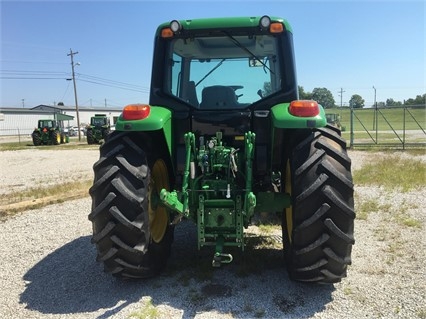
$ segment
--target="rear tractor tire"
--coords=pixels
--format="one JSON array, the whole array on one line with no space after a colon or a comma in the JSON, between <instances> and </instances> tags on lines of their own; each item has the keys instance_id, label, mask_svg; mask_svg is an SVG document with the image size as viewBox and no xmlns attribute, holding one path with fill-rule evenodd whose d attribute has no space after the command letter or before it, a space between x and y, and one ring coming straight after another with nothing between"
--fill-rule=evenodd
<instances>
[{"instance_id":1,"label":"rear tractor tire","mask_svg":"<svg viewBox=\"0 0 426 319\"><path fill-rule=\"evenodd\" d=\"M94 144L95 142L94 136L93 135L93 131L90 129L88 129L86 135L87 133L87 143L90 144Z\"/></svg>"},{"instance_id":2,"label":"rear tractor tire","mask_svg":"<svg viewBox=\"0 0 426 319\"><path fill-rule=\"evenodd\" d=\"M92 210L88 217L92 221L93 231L92 243L96 244L97 252L97 260L103 262L105 271L119 277L144 278L155 276L165 268L171 249L174 228L170 224L170 217L168 211L163 206L159 205L159 193L162 188L169 189L169 174L168 169L163 159L152 154L143 141L147 139L145 134L137 132L113 132L100 148L100 158L93 166L95 178L94 183L89 192L92 198Z\"/></svg>"},{"instance_id":3,"label":"rear tractor tire","mask_svg":"<svg viewBox=\"0 0 426 319\"><path fill-rule=\"evenodd\" d=\"M61 135L59 131L53 131L52 134L52 144L57 145L59 145L61 142Z\"/></svg>"},{"instance_id":4,"label":"rear tractor tire","mask_svg":"<svg viewBox=\"0 0 426 319\"><path fill-rule=\"evenodd\" d=\"M354 221L355 217L351 168L351 161L347 154L345 140L340 137L340 130L327 124L327 127L314 129L312 133L298 144L293 150L287 163L286 174L285 191L291 194L293 206L286 210L283 220L283 237L285 258L288 272L292 280L323 283L336 283L346 276L347 266L351 264L351 252L354 242Z\"/></svg>"},{"instance_id":5,"label":"rear tractor tire","mask_svg":"<svg viewBox=\"0 0 426 319\"><path fill-rule=\"evenodd\" d=\"M60 133L60 136L61 142L59 143L63 144L67 143L67 138L65 133Z\"/></svg>"},{"instance_id":6,"label":"rear tractor tire","mask_svg":"<svg viewBox=\"0 0 426 319\"><path fill-rule=\"evenodd\" d=\"M34 146L37 146L41 145L42 141L41 140L41 136L40 132L37 131L33 132L32 137L32 138Z\"/></svg>"}]
</instances>

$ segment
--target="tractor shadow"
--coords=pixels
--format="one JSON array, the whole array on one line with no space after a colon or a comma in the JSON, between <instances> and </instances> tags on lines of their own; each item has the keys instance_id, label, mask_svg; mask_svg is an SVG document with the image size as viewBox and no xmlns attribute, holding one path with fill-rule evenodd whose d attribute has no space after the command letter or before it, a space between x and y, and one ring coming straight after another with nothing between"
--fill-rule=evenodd
<instances>
[{"instance_id":1,"label":"tractor shadow","mask_svg":"<svg viewBox=\"0 0 426 319\"><path fill-rule=\"evenodd\" d=\"M309 317L325 310L325 306L332 301L333 285L308 285L294 282L289 279L283 264L282 250L270 248L255 249L267 240L261 236L249 238L252 244L248 245L245 252L233 251L234 261L217 269L211 266L213 251L207 248L199 252L196 246L196 226L189 222L183 222L176 227L172 254L167 269L161 276L147 280L121 280L104 273L101 265L95 261L96 252L94 247L90 242L90 236L80 237L54 251L34 265L23 277L26 287L20 297L20 303L25 304L27 309L47 314L62 314L87 313L93 318L104 319L121 312L128 317L137 309L142 309L144 304L141 300L149 297L153 306L166 306L174 311L164 316L176 318L192 318L204 311L219 314L232 314L232 318L262 317L266 318Z\"/></svg>"}]
</instances>

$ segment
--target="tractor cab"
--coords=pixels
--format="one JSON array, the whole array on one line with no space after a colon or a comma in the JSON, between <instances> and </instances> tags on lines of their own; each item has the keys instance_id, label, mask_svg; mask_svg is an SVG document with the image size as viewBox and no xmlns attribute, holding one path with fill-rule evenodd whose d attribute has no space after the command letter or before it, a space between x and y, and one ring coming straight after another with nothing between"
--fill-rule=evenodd
<instances>
[{"instance_id":1,"label":"tractor cab","mask_svg":"<svg viewBox=\"0 0 426 319\"><path fill-rule=\"evenodd\" d=\"M298 94L295 73L291 27L284 19L266 17L258 18L212 19L208 27L203 27L202 20L173 21L159 26L156 36L151 87L150 105L162 106L173 111L174 116L172 125L174 142L176 149L175 163L178 177L184 173L185 143L183 137L186 132L193 132L198 136L203 136L206 140L221 132L224 144L240 149L244 147L244 133L250 131L256 132L256 148L255 172L265 176L272 151L270 142L271 122L270 109L276 105L297 100Z\"/></svg>"},{"instance_id":2,"label":"tractor cab","mask_svg":"<svg viewBox=\"0 0 426 319\"><path fill-rule=\"evenodd\" d=\"M107 117L98 117L96 116L91 118L91 125L96 127L100 127L110 124L107 122L109 122Z\"/></svg>"},{"instance_id":3,"label":"tractor cab","mask_svg":"<svg viewBox=\"0 0 426 319\"><path fill-rule=\"evenodd\" d=\"M44 129L49 130L57 127L56 122L57 121L51 120L39 120L38 123L38 128L42 130Z\"/></svg>"},{"instance_id":4,"label":"tractor cab","mask_svg":"<svg viewBox=\"0 0 426 319\"><path fill-rule=\"evenodd\" d=\"M153 88L150 100L150 105L166 105L177 111L185 110L194 113L201 111L242 111L267 110L278 101L291 101L297 98L297 89L294 66L291 27L283 19L273 19L265 16L260 19L216 19L209 28L202 28L194 21L188 20L179 22L175 20L158 28L155 46Z\"/></svg>"}]
</instances>

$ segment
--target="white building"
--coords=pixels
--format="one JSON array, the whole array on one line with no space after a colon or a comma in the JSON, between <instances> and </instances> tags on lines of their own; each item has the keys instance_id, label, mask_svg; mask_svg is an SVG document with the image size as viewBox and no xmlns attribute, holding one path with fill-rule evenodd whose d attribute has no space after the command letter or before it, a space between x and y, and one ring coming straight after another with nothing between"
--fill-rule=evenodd
<instances>
[{"instance_id":1,"label":"white building","mask_svg":"<svg viewBox=\"0 0 426 319\"><path fill-rule=\"evenodd\" d=\"M39 119L55 119L63 121L64 127L73 126L77 126L76 108L72 106L57 106L39 105L31 109L25 108L0 108L0 136L15 135L20 135L31 134L36 126ZM90 118L96 114L104 114L108 116L112 125L116 123L117 119L121 113L122 109L113 108L91 107L79 107L79 112L80 126L83 127L90 123Z\"/></svg>"}]
</instances>

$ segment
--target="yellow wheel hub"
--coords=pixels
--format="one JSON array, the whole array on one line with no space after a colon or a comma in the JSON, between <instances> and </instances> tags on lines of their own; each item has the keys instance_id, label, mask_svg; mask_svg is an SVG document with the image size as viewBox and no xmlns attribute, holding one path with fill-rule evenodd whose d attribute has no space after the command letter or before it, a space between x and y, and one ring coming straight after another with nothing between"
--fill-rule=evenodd
<instances>
[{"instance_id":1,"label":"yellow wheel hub","mask_svg":"<svg viewBox=\"0 0 426 319\"><path fill-rule=\"evenodd\" d=\"M160 201L160 197L159 195L162 188L169 190L169 179L167 167L162 159L156 161L151 171L151 178L148 190L149 208L148 207L149 219L149 224L152 240L157 243L161 241L166 231L167 225L169 221L167 209L159 203Z\"/></svg>"},{"instance_id":2,"label":"yellow wheel hub","mask_svg":"<svg viewBox=\"0 0 426 319\"><path fill-rule=\"evenodd\" d=\"M285 210L286 218L287 231L288 233L289 242L291 242L292 238L293 223L293 219L292 206L291 206ZM287 160L286 168L285 181L285 192L291 195L292 195L291 179L292 179L289 160L288 162Z\"/></svg>"}]
</instances>

